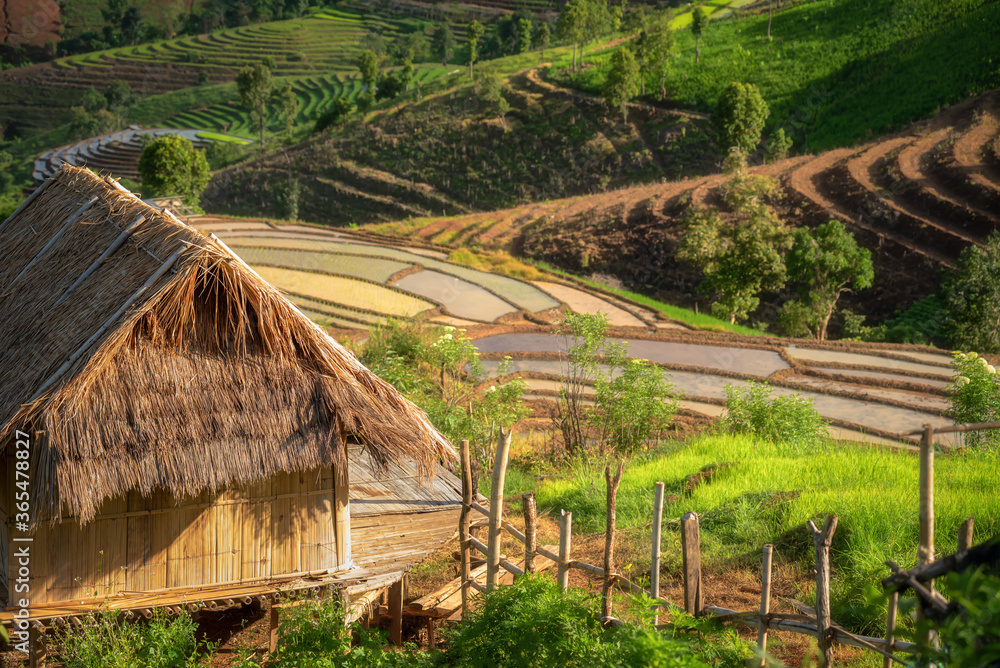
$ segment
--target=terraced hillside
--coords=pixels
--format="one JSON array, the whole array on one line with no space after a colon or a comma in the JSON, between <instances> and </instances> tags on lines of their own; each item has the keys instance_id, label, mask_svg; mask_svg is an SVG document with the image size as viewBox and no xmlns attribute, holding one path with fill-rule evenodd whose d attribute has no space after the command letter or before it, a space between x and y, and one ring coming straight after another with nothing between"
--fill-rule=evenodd
<instances>
[{"instance_id":1,"label":"terraced hillside","mask_svg":"<svg viewBox=\"0 0 1000 668\"><path fill-rule=\"evenodd\" d=\"M299 214L303 219L337 226L418 216L458 214L468 210L496 209L527 202L712 171L717 155L707 119L702 115L639 105L630 110L628 122L607 118L604 102L563 89L553 89L538 78L533 67L510 77L507 98L511 106L505 128L480 103L470 84L382 114L375 118L349 123L327 138L312 140L282 153L217 173L202 198L207 211L232 215L281 215L279 204L268 193L269 184L278 178L298 177L303 188Z\"/></svg>"},{"instance_id":2,"label":"terraced hillside","mask_svg":"<svg viewBox=\"0 0 1000 668\"><path fill-rule=\"evenodd\" d=\"M473 269L447 261L446 253L429 246L388 243L367 235L299 225L274 225L266 220L191 216L187 222L220 238L267 280L286 293L315 323L341 331L364 329L393 317L412 317L467 329L481 353L488 374L495 374L501 359L512 356L513 371L525 378L529 388L527 398L541 417L566 376L565 353L568 342L554 327L567 311L607 314L615 337L628 343L630 355L650 360L669 371L671 381L683 394L682 408L690 418L705 421L721 414L727 384L743 385L752 380L769 382L780 393L797 393L812 400L837 437L897 443L899 433L927 424L948 424L946 387L952 376L949 354L932 348L884 344L832 343L698 331L631 302L543 272L531 281Z\"/></svg>"},{"instance_id":3,"label":"terraced hillside","mask_svg":"<svg viewBox=\"0 0 1000 668\"><path fill-rule=\"evenodd\" d=\"M979 243L1000 226L1000 94L994 92L950 108L933 119L871 143L753 168L754 172L779 178L784 197L779 207L786 220L795 225L816 225L835 217L844 221L864 245L873 250L878 287L855 299L864 299L869 314L882 317L936 290L940 268L953 265L963 247ZM507 249L527 257L548 261L573 272L611 274L639 290L653 290L676 300L688 301L698 277L692 269L675 261L680 219L691 205L716 204L723 177L718 175L526 205L501 211L444 218L424 218L372 226L370 230L444 245Z\"/></svg>"},{"instance_id":4,"label":"terraced hillside","mask_svg":"<svg viewBox=\"0 0 1000 668\"><path fill-rule=\"evenodd\" d=\"M330 8L303 18L258 24L130 47L124 47L63 58L44 64L18 68L0 72L0 123L15 122L22 128L49 129L65 121L69 107L77 103L82 91L92 86L103 90L111 80L126 80L134 92L148 97L209 83L231 82L244 65L272 58L276 77L312 77L333 72L354 73L359 39L369 31L378 31L386 40L403 33L428 30L430 24L414 19L365 16ZM302 94L308 98L307 88L324 84L314 79L299 86ZM334 78L325 85L333 85Z\"/></svg>"}]
</instances>

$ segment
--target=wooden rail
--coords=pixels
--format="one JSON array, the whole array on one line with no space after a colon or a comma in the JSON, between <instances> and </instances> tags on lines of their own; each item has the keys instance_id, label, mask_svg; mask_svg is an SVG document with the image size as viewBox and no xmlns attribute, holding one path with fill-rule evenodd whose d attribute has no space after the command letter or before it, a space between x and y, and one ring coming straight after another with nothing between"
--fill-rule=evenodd
<instances>
[{"instance_id":1,"label":"wooden rail","mask_svg":"<svg viewBox=\"0 0 1000 668\"><path fill-rule=\"evenodd\" d=\"M659 571L663 483L657 483L654 495L651 589L646 589L613 572L615 494L622 470L612 477L610 467L606 471L608 518L604 568L571 558L572 513L561 510L559 555L537 545L534 496L529 493L522 498L526 523L524 532L502 518L504 472L494 471L490 509L472 499L468 441L462 441L463 508L460 529L462 562L463 592L470 587L482 592L488 589L468 578L470 547L487 554L496 565L517 577L533 570L530 565L532 557L543 556L558 565L557 581L564 590L568 587L568 571L574 568L604 578L602 621L607 625L622 625L621 621L611 616L608 591L611 585L630 593L646 595L655 609L680 610L677 606L659 597ZM758 627L758 652L751 665L765 666L768 629L805 634L816 638L820 649L820 666L831 666L833 661L832 646L837 643L869 650L882 655L885 668L895 664L910 665L893 653L915 653L934 638L922 638L917 644L895 640L898 594L890 590L886 638L875 638L851 633L830 618L830 548L839 518L829 515L821 531L810 519L808 526L814 539L816 555L816 611L794 600L792 604L804 614L781 614L771 612L771 570L773 547L767 544L762 551L761 601L758 611L740 612L703 604L701 581L699 518L694 512L680 517L684 587L684 611L693 615L711 615L719 620ZM934 433L964 432L1000 428L1000 421L935 429L928 425L903 435L922 435L920 453L920 501L919 508L920 542L918 558L922 564L932 561L934 552L933 495ZM525 569L521 568L498 556L501 529L525 545ZM491 544L486 545L471 535L468 515L473 510L489 519ZM973 543L973 518L964 521L959 533L958 550L967 550ZM494 462L505 468L510 444L509 434L502 432ZM464 597L462 613L468 609L469 601ZM933 593L932 582L927 587Z\"/></svg>"}]
</instances>

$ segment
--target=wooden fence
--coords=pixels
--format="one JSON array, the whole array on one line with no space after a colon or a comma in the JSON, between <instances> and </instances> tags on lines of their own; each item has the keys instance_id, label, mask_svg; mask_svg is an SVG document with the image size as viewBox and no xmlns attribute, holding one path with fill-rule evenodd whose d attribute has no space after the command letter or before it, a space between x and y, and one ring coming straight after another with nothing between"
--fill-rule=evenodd
<instances>
[{"instance_id":1,"label":"wooden fence","mask_svg":"<svg viewBox=\"0 0 1000 668\"><path fill-rule=\"evenodd\" d=\"M461 571L462 611L468 610L472 590L486 592L497 586L501 568L516 577L532 572L533 557L541 555L557 563L557 580L564 591L568 586L569 569L579 569L603 578L602 621L608 626L622 623L611 615L611 588L646 595L659 611L679 608L659 596L660 540L662 533L663 483L657 483L654 492L650 584L648 591L614 571L615 516L616 494L623 470L620 464L616 472L606 468L607 516L604 567L571 559L572 512L561 510L558 554L537 545L535 500L532 493L523 494L522 505L525 522L524 532L503 518L503 490L512 434L501 431L494 460L489 509L474 501L468 440L461 443L463 505L459 526ZM768 631L774 629L817 637L821 665L832 666L835 643L866 649L882 655L884 668L895 664L910 665L897 654L916 652L923 644L937 642L934 637L921 637L916 644L895 639L898 593L890 592L885 639L853 634L830 618L830 548L839 518L830 515L821 530L811 520L807 523L814 540L816 571L816 609L791 599L787 600L800 614L772 613L771 608L771 581L772 545L762 547L761 593L759 610L741 612L703 604L700 556L700 531L698 514L688 512L680 518L684 593L683 610L696 616L710 615L724 621L758 628L757 655L753 665L766 666ZM921 435L918 564L923 565L934 560L934 515L933 506L934 434L1000 428L1000 423L986 423L933 429L930 425L902 435ZM505 531L525 546L523 570L500 555L500 531ZM484 554L487 566L485 587L470 576L472 549ZM471 515L474 511L488 518L488 536L486 545L471 534ZM968 518L961 527L958 546L959 552L972 546L973 518ZM895 573L901 570L894 563L886 563ZM933 582L924 585L933 591Z\"/></svg>"}]
</instances>

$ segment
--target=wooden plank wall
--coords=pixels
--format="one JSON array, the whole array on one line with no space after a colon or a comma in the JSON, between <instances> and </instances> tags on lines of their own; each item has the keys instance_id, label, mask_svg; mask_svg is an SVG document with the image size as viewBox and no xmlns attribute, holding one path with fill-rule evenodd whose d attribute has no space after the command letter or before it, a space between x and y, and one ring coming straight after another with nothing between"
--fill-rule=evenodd
<instances>
[{"instance_id":1,"label":"wooden plank wall","mask_svg":"<svg viewBox=\"0 0 1000 668\"><path fill-rule=\"evenodd\" d=\"M167 492L157 492L147 498L135 493L105 502L95 520L82 527L71 519L52 525L45 520L34 535L32 569L32 603L55 602L105 597L122 591L140 591L252 580L291 573L332 568L338 566L335 532L333 475L329 468L277 476L253 485L177 500Z\"/></svg>"}]
</instances>

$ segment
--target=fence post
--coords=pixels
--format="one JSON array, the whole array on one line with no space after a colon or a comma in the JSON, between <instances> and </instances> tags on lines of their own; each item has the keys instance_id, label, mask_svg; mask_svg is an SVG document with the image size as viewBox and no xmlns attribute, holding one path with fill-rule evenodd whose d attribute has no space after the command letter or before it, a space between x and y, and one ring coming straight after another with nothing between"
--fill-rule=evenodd
<instances>
[{"instance_id":1,"label":"fence post","mask_svg":"<svg viewBox=\"0 0 1000 668\"><path fill-rule=\"evenodd\" d=\"M657 482L655 486L653 515L652 538L651 567L650 597L655 599L659 598L660 587L659 583L661 554L662 520L664 493L665 486L663 482ZM658 615L654 615L653 625L659 623Z\"/></svg>"},{"instance_id":2,"label":"fence post","mask_svg":"<svg viewBox=\"0 0 1000 668\"><path fill-rule=\"evenodd\" d=\"M898 599L899 595L897 591L893 591L889 596L887 619L887 627L885 643L885 651L892 654L894 649L894 636L898 606ZM890 668L892 664L892 659L888 657L884 657L883 662L883 668Z\"/></svg>"},{"instance_id":3,"label":"fence post","mask_svg":"<svg viewBox=\"0 0 1000 668\"><path fill-rule=\"evenodd\" d=\"M560 524L560 536L559 555L560 559L557 571L557 580L562 591L568 590L569 566L571 548L572 522L572 513L561 509Z\"/></svg>"},{"instance_id":4,"label":"fence post","mask_svg":"<svg viewBox=\"0 0 1000 668\"><path fill-rule=\"evenodd\" d=\"M766 665L766 652L768 636L768 620L770 601L773 545L767 544L763 546L762 557L762 574L761 587L760 614L757 645L760 658L758 666L762 667Z\"/></svg>"},{"instance_id":5,"label":"fence post","mask_svg":"<svg viewBox=\"0 0 1000 668\"><path fill-rule=\"evenodd\" d=\"M468 440L461 440L461 477L463 502L460 517L459 537L460 541L460 557L462 608L463 617L468 612L470 592L470 567L471 547L469 542L470 534L470 523L471 505L473 498L471 467L471 460Z\"/></svg>"},{"instance_id":6,"label":"fence post","mask_svg":"<svg viewBox=\"0 0 1000 668\"><path fill-rule=\"evenodd\" d=\"M831 625L830 606L830 572L829 551L838 522L838 517L834 515L829 515L822 531L818 530L811 519L808 524L813 536L816 552L816 593L817 639L821 657L821 665L827 668L832 665L833 658L830 634Z\"/></svg>"},{"instance_id":7,"label":"fence post","mask_svg":"<svg viewBox=\"0 0 1000 668\"><path fill-rule=\"evenodd\" d=\"M933 429L930 424L925 424L920 446L919 509L919 529L918 566L934 561L934 470ZM925 629L917 637L918 645L925 647L935 642L935 634ZM922 606L918 605L917 610L917 621L922 620L924 616ZM929 581L926 585L929 590L933 590L933 581Z\"/></svg>"},{"instance_id":8,"label":"fence post","mask_svg":"<svg viewBox=\"0 0 1000 668\"><path fill-rule=\"evenodd\" d=\"M611 592L615 577L614 572L614 547L616 524L616 498L624 467L624 462L619 461L616 474L612 475L610 463L605 468L607 507L605 551L604 555L604 580L602 594L602 618L606 619L611 616L612 605Z\"/></svg>"},{"instance_id":9,"label":"fence post","mask_svg":"<svg viewBox=\"0 0 1000 668\"><path fill-rule=\"evenodd\" d=\"M388 610L390 617L390 642L397 647L402 646L402 620L405 580L406 576L404 574L401 579L390 586L388 592Z\"/></svg>"},{"instance_id":10,"label":"fence post","mask_svg":"<svg viewBox=\"0 0 1000 668\"><path fill-rule=\"evenodd\" d=\"M974 517L971 517L964 520L959 530L957 549L960 551L970 548L973 544L974 521Z\"/></svg>"},{"instance_id":11,"label":"fence post","mask_svg":"<svg viewBox=\"0 0 1000 668\"><path fill-rule=\"evenodd\" d=\"M700 615L703 607L700 556L700 542L699 519L697 513L689 512L681 517L681 535L684 588L685 611L693 615Z\"/></svg>"},{"instance_id":12,"label":"fence post","mask_svg":"<svg viewBox=\"0 0 1000 668\"><path fill-rule=\"evenodd\" d=\"M487 574L486 587L488 591L496 587L499 581L500 561L500 549L501 527L503 511L503 492L507 462L511 440L512 432L505 432L501 427L494 463L491 494L489 524Z\"/></svg>"},{"instance_id":13,"label":"fence post","mask_svg":"<svg viewBox=\"0 0 1000 668\"><path fill-rule=\"evenodd\" d=\"M537 547L536 522L537 511L535 498L532 492L527 492L522 495L522 508L525 521L525 550L524 571L526 574L534 572L534 558Z\"/></svg>"}]
</instances>

